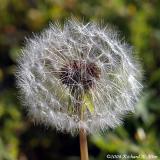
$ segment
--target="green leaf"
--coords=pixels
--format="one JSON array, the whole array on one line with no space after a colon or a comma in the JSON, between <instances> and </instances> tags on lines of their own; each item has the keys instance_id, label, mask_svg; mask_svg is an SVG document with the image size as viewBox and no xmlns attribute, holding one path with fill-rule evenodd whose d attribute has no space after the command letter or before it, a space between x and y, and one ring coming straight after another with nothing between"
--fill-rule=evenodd
<instances>
[{"instance_id":1,"label":"green leaf","mask_svg":"<svg viewBox=\"0 0 160 160\"><path fill-rule=\"evenodd\" d=\"M95 112L94 111L94 107L93 100L91 93L90 94L89 92L85 94L84 97L84 105L82 106L83 110L83 111L87 108L90 112L91 113Z\"/></svg>"}]
</instances>

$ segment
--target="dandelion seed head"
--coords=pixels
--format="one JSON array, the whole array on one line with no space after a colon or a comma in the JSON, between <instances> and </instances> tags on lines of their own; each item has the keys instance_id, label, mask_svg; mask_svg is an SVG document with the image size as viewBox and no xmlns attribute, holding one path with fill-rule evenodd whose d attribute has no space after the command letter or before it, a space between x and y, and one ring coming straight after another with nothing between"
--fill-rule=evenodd
<instances>
[{"instance_id":1,"label":"dandelion seed head","mask_svg":"<svg viewBox=\"0 0 160 160\"><path fill-rule=\"evenodd\" d=\"M40 35L30 39L26 42L26 47L22 50L22 54L18 61L17 78L17 84L21 92L22 102L26 107L30 116L37 122L43 123L48 126L52 126L61 131L66 131L74 134L78 133L80 127L85 129L88 133L92 133L109 128L114 128L122 123L122 118L126 113L134 111L134 107L139 98L142 89L141 80L141 68L139 62L134 56L132 48L128 45L121 41L117 33L108 26L104 28L93 22L85 24L72 19L65 23L63 28L56 24L51 24L48 29L44 30Z\"/></svg>"}]
</instances>

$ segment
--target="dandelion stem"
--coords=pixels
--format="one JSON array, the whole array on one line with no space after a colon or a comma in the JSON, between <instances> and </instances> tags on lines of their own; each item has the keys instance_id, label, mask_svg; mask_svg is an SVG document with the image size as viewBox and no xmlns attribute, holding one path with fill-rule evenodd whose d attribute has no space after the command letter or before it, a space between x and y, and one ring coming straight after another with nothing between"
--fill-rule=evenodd
<instances>
[{"instance_id":1,"label":"dandelion stem","mask_svg":"<svg viewBox=\"0 0 160 160\"><path fill-rule=\"evenodd\" d=\"M80 146L81 160L89 160L88 152L87 137L86 130L84 128L80 128L80 134L79 132L80 140ZM84 115L84 111L82 105L81 107L81 115L80 116L82 121L83 121Z\"/></svg>"},{"instance_id":2,"label":"dandelion stem","mask_svg":"<svg viewBox=\"0 0 160 160\"><path fill-rule=\"evenodd\" d=\"M81 88L74 88L71 90L71 94L75 97L76 101L74 105L75 112L76 111L77 111L81 121L85 120L84 119L84 113L85 111L83 106L82 103L84 95L84 94ZM88 152L87 137L86 130L82 127L80 127L79 130L80 147L81 160L89 160Z\"/></svg>"},{"instance_id":3,"label":"dandelion stem","mask_svg":"<svg viewBox=\"0 0 160 160\"><path fill-rule=\"evenodd\" d=\"M80 146L81 160L89 160L88 155L88 151L87 138L86 131L82 128L80 128L80 134L79 132L80 136Z\"/></svg>"}]
</instances>

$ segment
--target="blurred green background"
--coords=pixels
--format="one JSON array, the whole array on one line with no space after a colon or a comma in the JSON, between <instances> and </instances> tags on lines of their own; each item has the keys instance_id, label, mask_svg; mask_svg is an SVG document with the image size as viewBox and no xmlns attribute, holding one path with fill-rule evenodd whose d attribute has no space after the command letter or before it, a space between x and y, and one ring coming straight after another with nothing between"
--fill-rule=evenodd
<instances>
[{"instance_id":1,"label":"blurred green background","mask_svg":"<svg viewBox=\"0 0 160 160\"><path fill-rule=\"evenodd\" d=\"M17 96L17 90L15 86L15 79L14 74L16 65L16 61L21 49L25 44L25 37L31 36L33 32L39 33L49 22L58 20L62 23L67 17L74 16L85 21L93 20L101 22L105 24L109 23L117 27L122 33L127 41L135 47L140 58L144 69L144 78L143 82L145 87L142 97L136 107L136 114L125 117L124 125L112 130L107 131L99 135L89 136L89 151L91 160L102 160L109 159L108 154L149 155L159 156L160 160L160 0L154 0L150 1L144 0L83 0L0 0L0 160L79 160L79 140L77 136L73 138L69 135L60 133L52 129L37 125L35 125L27 118L25 109L21 106ZM152 159L150 158L138 158L141 159Z\"/></svg>"}]
</instances>

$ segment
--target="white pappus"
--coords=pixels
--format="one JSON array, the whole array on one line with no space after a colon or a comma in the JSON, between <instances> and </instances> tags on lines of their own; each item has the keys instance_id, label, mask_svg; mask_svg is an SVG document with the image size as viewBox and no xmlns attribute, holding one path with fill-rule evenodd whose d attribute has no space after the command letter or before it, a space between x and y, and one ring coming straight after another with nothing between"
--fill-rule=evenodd
<instances>
[{"instance_id":1,"label":"white pappus","mask_svg":"<svg viewBox=\"0 0 160 160\"><path fill-rule=\"evenodd\" d=\"M133 51L131 47L125 43L121 41L117 33L108 26L102 27L94 22L92 22L85 24L72 19L65 22L63 28L56 24L52 24L39 35L28 40L24 49L22 49L22 54L18 61L18 66L16 75L17 79L17 84L20 89L22 101L26 107L29 114L36 122L41 122L48 126L52 126L61 131L66 131L74 134L78 133L79 128L84 128L88 133L92 133L109 128L113 128L121 124L123 116L127 113L134 111L134 107L139 98L142 89L141 80L141 67L138 61L134 57Z\"/></svg>"}]
</instances>

